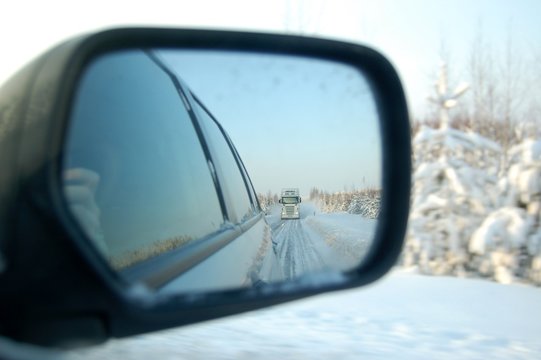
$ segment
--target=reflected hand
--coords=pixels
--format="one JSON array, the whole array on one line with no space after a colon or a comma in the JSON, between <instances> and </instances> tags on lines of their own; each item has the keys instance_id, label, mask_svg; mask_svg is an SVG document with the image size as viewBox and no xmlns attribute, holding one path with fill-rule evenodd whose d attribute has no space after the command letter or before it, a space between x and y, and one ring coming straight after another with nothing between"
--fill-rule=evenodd
<instances>
[{"instance_id":1,"label":"reflected hand","mask_svg":"<svg viewBox=\"0 0 541 360\"><path fill-rule=\"evenodd\" d=\"M96 172L82 168L73 168L64 171L64 192L68 203L73 214L85 232L103 254L107 255L108 249L104 238L100 220L100 210L95 201L95 193L100 181L100 177Z\"/></svg>"}]
</instances>

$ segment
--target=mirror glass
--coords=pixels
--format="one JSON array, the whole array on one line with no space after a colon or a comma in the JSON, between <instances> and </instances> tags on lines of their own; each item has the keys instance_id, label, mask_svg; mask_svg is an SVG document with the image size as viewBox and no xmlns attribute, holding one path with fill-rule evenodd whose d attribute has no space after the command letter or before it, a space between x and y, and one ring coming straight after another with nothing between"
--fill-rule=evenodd
<instances>
[{"instance_id":1,"label":"mirror glass","mask_svg":"<svg viewBox=\"0 0 541 360\"><path fill-rule=\"evenodd\" d=\"M114 270L129 281L139 281L158 291L184 292L258 286L334 271L347 271L360 263L373 242L379 211L382 163L378 116L373 94L363 73L351 66L327 60L287 55L209 50L133 49L103 55L91 62L81 76L73 101L62 160L63 193L73 218Z\"/></svg>"}]
</instances>

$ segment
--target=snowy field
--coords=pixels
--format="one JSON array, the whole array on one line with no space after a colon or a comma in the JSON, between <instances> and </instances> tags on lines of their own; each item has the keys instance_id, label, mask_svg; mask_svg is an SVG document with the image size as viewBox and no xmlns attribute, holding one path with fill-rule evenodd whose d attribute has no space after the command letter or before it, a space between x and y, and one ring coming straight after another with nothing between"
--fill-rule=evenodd
<instances>
[{"instance_id":1,"label":"snowy field","mask_svg":"<svg viewBox=\"0 0 541 360\"><path fill-rule=\"evenodd\" d=\"M488 281L445 277L431 277L396 271L388 277L369 287L326 295L237 316L124 340L111 341L99 347L62 353L65 359L211 359L420 359L539 359L541 352L541 289L523 285L503 285Z\"/></svg>"}]
</instances>

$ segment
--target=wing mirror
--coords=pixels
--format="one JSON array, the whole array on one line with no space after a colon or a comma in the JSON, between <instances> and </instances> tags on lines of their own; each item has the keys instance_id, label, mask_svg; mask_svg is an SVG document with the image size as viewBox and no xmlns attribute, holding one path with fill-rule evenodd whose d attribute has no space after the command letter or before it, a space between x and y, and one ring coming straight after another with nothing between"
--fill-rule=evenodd
<instances>
[{"instance_id":1,"label":"wing mirror","mask_svg":"<svg viewBox=\"0 0 541 360\"><path fill-rule=\"evenodd\" d=\"M410 186L410 143L407 104L397 73L384 56L369 48L355 44L297 36L218 31L159 29L115 29L76 38L57 46L15 75L0 91L0 112L5 136L0 135L0 187L4 189L0 201L0 335L40 345L63 345L75 342L92 343L225 316L326 292L366 285L382 277L397 262L406 229Z\"/></svg>"}]
</instances>

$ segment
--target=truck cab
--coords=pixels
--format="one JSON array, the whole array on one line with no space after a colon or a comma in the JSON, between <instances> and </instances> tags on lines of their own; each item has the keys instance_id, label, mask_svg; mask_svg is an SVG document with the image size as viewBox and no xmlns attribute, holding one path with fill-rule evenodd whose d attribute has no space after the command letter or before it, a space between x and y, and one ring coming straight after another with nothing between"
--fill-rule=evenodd
<instances>
[{"instance_id":1,"label":"truck cab","mask_svg":"<svg viewBox=\"0 0 541 360\"><path fill-rule=\"evenodd\" d=\"M299 188L288 188L286 189L282 189L281 197L278 203L282 204L281 215L281 219L300 219L300 208L301 198L299 194Z\"/></svg>"}]
</instances>

